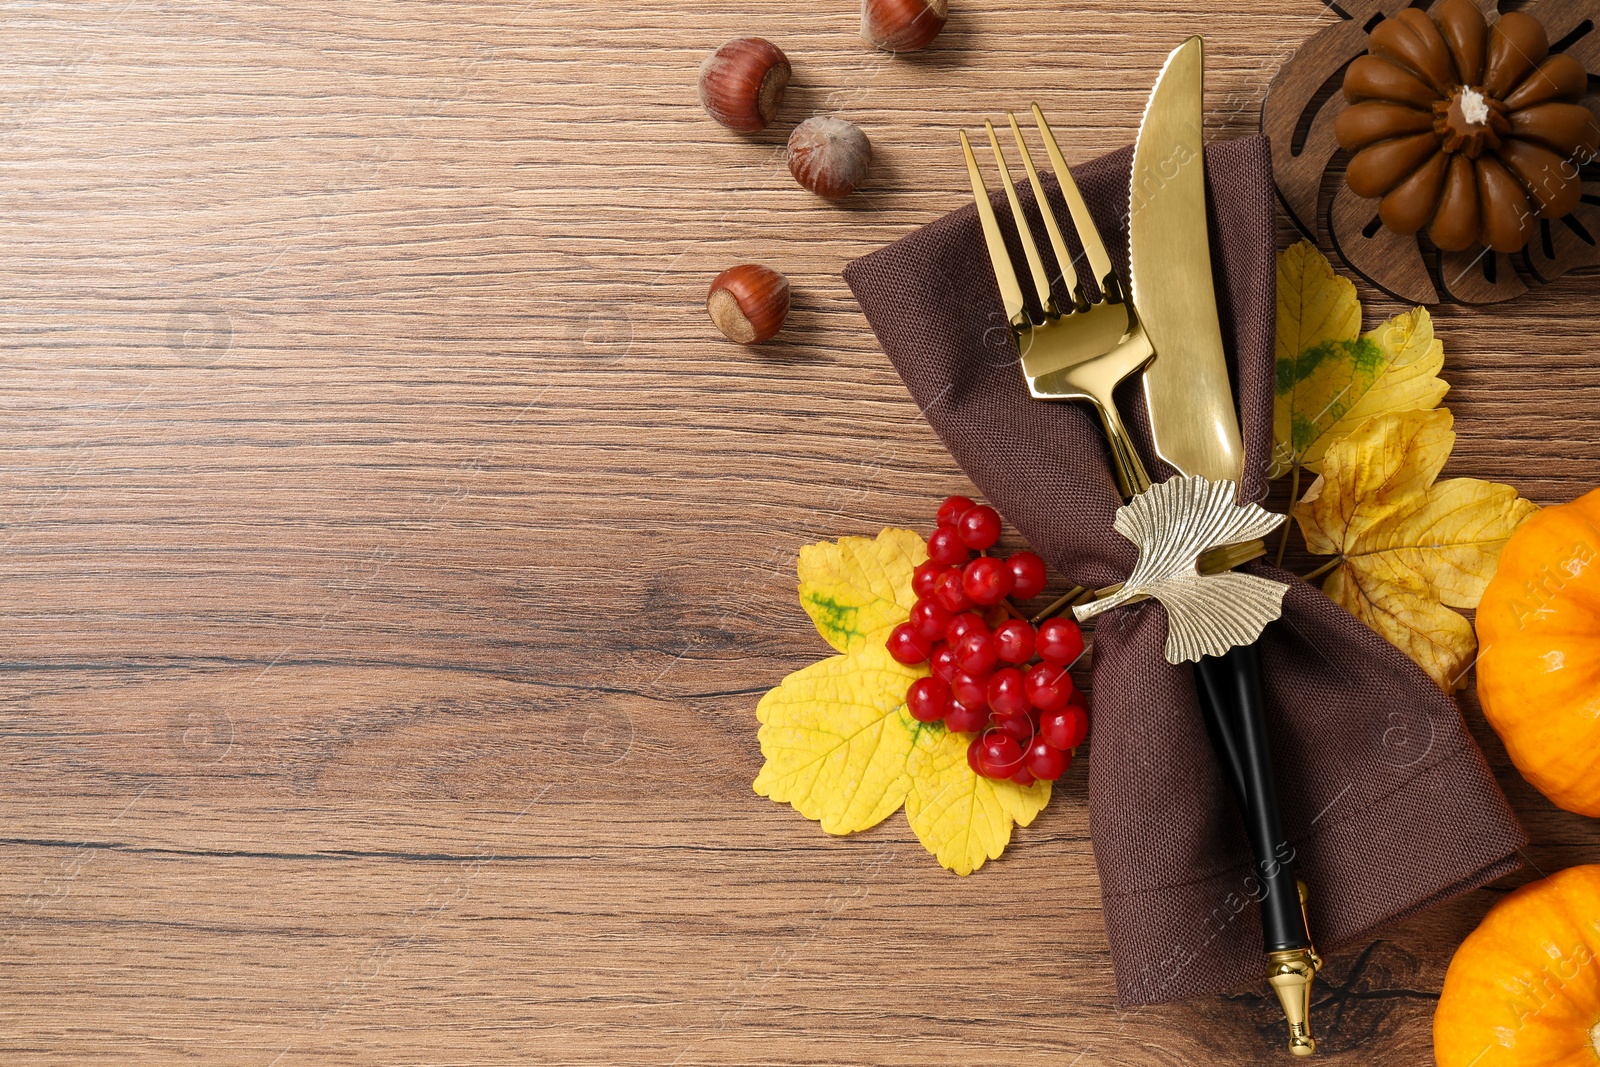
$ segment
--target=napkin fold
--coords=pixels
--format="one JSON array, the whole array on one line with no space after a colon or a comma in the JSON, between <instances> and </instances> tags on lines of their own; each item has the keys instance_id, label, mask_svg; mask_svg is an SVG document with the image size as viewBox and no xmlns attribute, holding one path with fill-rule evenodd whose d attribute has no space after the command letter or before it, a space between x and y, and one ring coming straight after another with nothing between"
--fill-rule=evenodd
<instances>
[{"instance_id":1,"label":"napkin fold","mask_svg":"<svg viewBox=\"0 0 1600 1067\"><path fill-rule=\"evenodd\" d=\"M1282 618L1268 627L1260 644L1270 733L1285 828L1311 889L1310 929L1321 951L1361 941L1382 926L1515 870L1525 837L1451 700L1407 657L1299 578L1258 561L1249 570L1289 584ZM1165 610L1152 600L1101 618L1094 640L1090 824L1119 999L1129 1007L1228 990L1265 975L1255 877L1241 820L1211 749L1195 697L1192 667L1165 662ZM1111 526L1120 501L1096 419L1085 404L1032 400L1018 365L974 208L969 205L848 266L844 274L873 330L924 415L976 486L1059 572L1092 589L1125 579L1137 553ZM1272 442L1275 290L1273 189L1267 140L1258 136L1211 145L1205 150L1214 280L1240 411L1247 458L1241 497L1261 501ZM1125 279L1131 147L1073 168L1120 276ZM1137 377L1119 392L1119 405L1156 481L1174 472L1155 460ZM1045 192L1064 227L1069 216L1050 177ZM997 195L994 203L1008 231L1009 210ZM1048 256L1047 239L1035 218L1036 240ZM1018 190L1033 215L1031 189Z\"/></svg>"}]
</instances>

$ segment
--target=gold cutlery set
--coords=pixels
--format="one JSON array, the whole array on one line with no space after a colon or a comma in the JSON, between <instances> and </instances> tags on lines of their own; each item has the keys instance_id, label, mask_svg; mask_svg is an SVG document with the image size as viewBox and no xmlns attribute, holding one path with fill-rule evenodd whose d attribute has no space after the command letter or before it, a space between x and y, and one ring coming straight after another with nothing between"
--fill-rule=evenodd
<instances>
[{"instance_id":1,"label":"gold cutlery set","mask_svg":"<svg viewBox=\"0 0 1600 1067\"><path fill-rule=\"evenodd\" d=\"M1134 148L1129 209L1129 286L1122 284L1046 119L1036 104L1032 115L1080 242L1097 300L1074 262L1014 115L1008 121L1068 300L1059 301L992 124L985 123L1037 307L1030 307L968 138L960 136L990 261L1030 393L1039 400L1088 402L1104 426L1112 472L1127 503L1117 514L1116 529L1139 547L1139 563L1121 591L1074 608L1080 620L1152 596L1168 610L1168 661L1193 662L1198 703L1254 852L1268 976L1288 1020L1290 1051L1301 1056L1315 1051L1309 1023L1311 984L1321 964L1309 935L1305 906L1308 892L1283 831L1267 737L1256 638L1280 614L1284 585L1231 569L1261 554L1259 538L1284 519L1235 500L1245 458L1213 287L1202 140L1203 43L1195 36L1172 52L1152 91ZM1118 385L1140 374L1154 452L1178 475L1154 487L1114 399Z\"/></svg>"}]
</instances>

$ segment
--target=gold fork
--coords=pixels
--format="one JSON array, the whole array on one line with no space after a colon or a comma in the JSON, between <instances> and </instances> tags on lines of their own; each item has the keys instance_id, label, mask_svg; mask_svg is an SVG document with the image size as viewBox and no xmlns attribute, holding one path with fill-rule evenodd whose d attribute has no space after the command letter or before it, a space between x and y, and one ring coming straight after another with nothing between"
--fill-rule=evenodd
<instances>
[{"instance_id":1,"label":"gold fork","mask_svg":"<svg viewBox=\"0 0 1600 1067\"><path fill-rule=\"evenodd\" d=\"M1114 271L1104 245L1049 126L1037 104L1030 107L1089 264L1103 296L1091 303L1043 190L1014 114L1008 111L1008 119L1057 262L1074 295L1074 306L1065 312L1059 308L991 123L985 123L1044 319L1039 324L1032 321L972 149L964 131L960 135L988 252L1031 394L1038 399L1089 401L1101 418L1110 447L1113 470L1123 497L1129 498L1150 488L1150 479L1116 407L1113 392L1122 381L1145 368L1155 353ZM1216 573L1237 567L1266 553L1260 540L1213 548L1200 557L1201 573ZM1120 583L1095 592L1095 597L1108 596L1120 589Z\"/></svg>"},{"instance_id":2,"label":"gold fork","mask_svg":"<svg viewBox=\"0 0 1600 1067\"><path fill-rule=\"evenodd\" d=\"M1059 268L1074 296L1073 306L1063 311L1051 292L1052 288L991 122L985 125L1042 313L1042 321L1033 322L974 155L964 130L960 134L987 249L1031 394L1040 399L1089 401L1100 417L1110 448L1113 469L1124 498L1146 490L1151 483L1114 402L1114 390L1124 380L1144 368L1154 353L1112 269L1105 247L1040 108L1034 103L1032 113L1102 296L1091 303L1049 204L1015 116L1006 113Z\"/></svg>"}]
</instances>

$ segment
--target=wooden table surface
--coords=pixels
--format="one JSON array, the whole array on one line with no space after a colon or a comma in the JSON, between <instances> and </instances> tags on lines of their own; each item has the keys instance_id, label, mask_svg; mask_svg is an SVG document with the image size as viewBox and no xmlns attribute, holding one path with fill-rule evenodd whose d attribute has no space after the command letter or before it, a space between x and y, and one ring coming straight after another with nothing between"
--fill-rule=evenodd
<instances>
[{"instance_id":1,"label":"wooden table surface","mask_svg":"<svg viewBox=\"0 0 1600 1067\"><path fill-rule=\"evenodd\" d=\"M1257 989L1153 1009L1116 1009L1078 767L1003 859L966 880L939 869L898 817L842 840L753 794L758 694L825 651L793 597L795 552L806 542L924 522L939 497L968 487L882 358L839 274L843 264L966 201L954 130L1034 98L1059 117L1072 159L1130 142L1155 70L1182 34L1208 35L1210 135L1250 132L1280 59L1334 15L1314 1L961 0L935 48L897 59L861 45L854 0L612 4L581 0L140 3L129 0L0 2L0 326L3 330L0 601L0 1062L11 1064L1251 1064L1281 1062L1278 1010ZM1592 273L1488 311L1439 310L1460 441L1449 472L1507 480L1545 504L1600 484ZM1520 782L1468 696L1463 709L1532 835L1527 872L1392 928L1331 960L1316 1015L1328 1063L1430 1064L1430 1015L1451 949L1509 884L1600 855L1596 824L1558 811ZM705 119L693 91L698 61L722 40L755 32L779 42L797 64L781 123L748 142ZM793 121L835 111L865 126L878 152L869 187L839 207L793 186L780 152ZM748 351L715 337L701 306L710 276L746 259L775 264L793 279L795 309L779 341ZM1364 290L1369 323L1399 307Z\"/></svg>"}]
</instances>

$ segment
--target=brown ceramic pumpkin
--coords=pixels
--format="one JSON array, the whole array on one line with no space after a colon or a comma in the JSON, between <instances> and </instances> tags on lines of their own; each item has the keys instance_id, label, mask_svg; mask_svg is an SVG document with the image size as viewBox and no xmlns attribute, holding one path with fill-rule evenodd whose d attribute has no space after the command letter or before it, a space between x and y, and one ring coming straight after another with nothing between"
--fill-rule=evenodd
<instances>
[{"instance_id":1,"label":"brown ceramic pumpkin","mask_svg":"<svg viewBox=\"0 0 1600 1067\"><path fill-rule=\"evenodd\" d=\"M1580 62L1564 54L1550 55L1547 35L1538 20L1517 11L1502 15L1491 28L1472 0L1445 0L1432 16L1410 7L1372 29L1368 53L1347 67L1342 90L1351 104L1335 121L1339 146L1354 154L1345 173L1348 185L1358 196L1381 199L1379 213L1384 225L1397 233L1412 234L1424 228L1438 248L1455 252L1479 243L1502 253L1523 248L1536 230L1537 218L1557 219L1576 208L1582 192L1577 166L1590 160L1600 148L1600 126L1591 112L1577 102L1587 89L1587 74Z\"/></svg>"}]
</instances>

